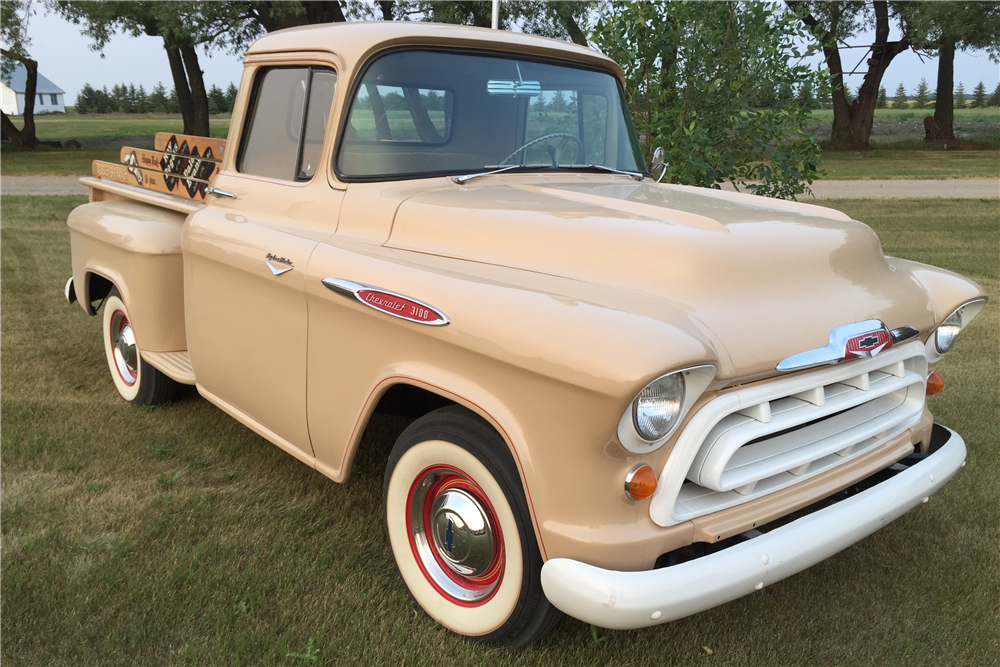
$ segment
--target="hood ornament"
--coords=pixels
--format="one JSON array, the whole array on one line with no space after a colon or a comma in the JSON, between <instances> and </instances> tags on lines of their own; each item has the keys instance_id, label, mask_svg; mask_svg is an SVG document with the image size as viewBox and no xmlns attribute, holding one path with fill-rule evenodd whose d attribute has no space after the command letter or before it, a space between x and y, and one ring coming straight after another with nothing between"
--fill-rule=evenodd
<instances>
[{"instance_id":1,"label":"hood ornament","mask_svg":"<svg viewBox=\"0 0 1000 667\"><path fill-rule=\"evenodd\" d=\"M886 349L916 337L919 332L915 327L905 326L889 330L881 320L872 319L840 326L831 330L829 343L824 347L806 351L790 356L778 363L776 370L785 372L838 363L845 360L874 357Z\"/></svg>"}]
</instances>

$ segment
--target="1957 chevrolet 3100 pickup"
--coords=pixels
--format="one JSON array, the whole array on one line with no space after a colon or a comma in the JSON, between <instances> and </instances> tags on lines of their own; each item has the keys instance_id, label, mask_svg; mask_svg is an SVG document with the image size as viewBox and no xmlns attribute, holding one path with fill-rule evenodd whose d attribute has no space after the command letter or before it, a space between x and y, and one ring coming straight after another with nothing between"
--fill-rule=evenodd
<instances>
[{"instance_id":1,"label":"1957 chevrolet 3100 pickup","mask_svg":"<svg viewBox=\"0 0 1000 667\"><path fill-rule=\"evenodd\" d=\"M460 635L518 647L541 637L565 614L608 628L639 628L683 617L760 589L834 554L924 501L962 467L967 450L959 434L935 424L924 403L941 381L932 369L986 302L980 286L952 272L885 255L872 229L832 209L741 194L656 183L647 169L624 102L622 71L614 62L587 48L521 34L420 23L318 25L268 34L250 47L227 141L157 134L156 151L123 149L123 165L95 162L89 202L70 213L73 270L66 296L93 316L103 304L103 338L112 379L123 398L142 404L168 400L178 383L196 385L201 395L276 445L336 482L346 482L363 432L374 411L407 409L415 419L398 438L384 472L385 531L405 586L430 616Z\"/></svg>"}]
</instances>

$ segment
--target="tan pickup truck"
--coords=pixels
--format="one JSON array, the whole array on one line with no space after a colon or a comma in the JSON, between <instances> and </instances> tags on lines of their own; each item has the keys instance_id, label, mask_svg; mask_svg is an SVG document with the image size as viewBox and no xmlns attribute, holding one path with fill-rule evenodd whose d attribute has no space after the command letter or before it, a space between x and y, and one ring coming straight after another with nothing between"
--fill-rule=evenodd
<instances>
[{"instance_id":1,"label":"tan pickup truck","mask_svg":"<svg viewBox=\"0 0 1000 667\"><path fill-rule=\"evenodd\" d=\"M458 634L517 647L540 637L565 613L601 627L636 628L662 623L738 598L807 568L878 529L936 492L963 464L967 448L959 435L933 422L924 397L942 386L933 368L986 302L982 287L954 273L884 254L872 229L837 211L805 204L655 182L647 169L624 102L622 69L591 49L521 34L419 23L320 25L268 34L249 50L227 141L158 134L154 151L124 149L122 166L95 162L90 200L70 214L73 274L65 292L93 316L103 305L103 340L113 381L124 399L139 403L164 402L181 382L287 452L336 482L346 482L365 427L375 411L403 411L415 419L399 437L385 467L385 532L404 584L427 613Z\"/></svg>"}]
</instances>

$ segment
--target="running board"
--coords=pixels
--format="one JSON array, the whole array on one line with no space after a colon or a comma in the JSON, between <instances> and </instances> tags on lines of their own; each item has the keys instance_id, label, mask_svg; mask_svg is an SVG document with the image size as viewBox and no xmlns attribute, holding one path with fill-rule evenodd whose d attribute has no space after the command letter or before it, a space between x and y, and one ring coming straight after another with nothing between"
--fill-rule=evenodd
<instances>
[{"instance_id":1,"label":"running board","mask_svg":"<svg viewBox=\"0 0 1000 667\"><path fill-rule=\"evenodd\" d=\"M146 361L152 366L174 380L182 384L193 385L197 383L188 350L171 352L156 352L140 351L141 359Z\"/></svg>"}]
</instances>

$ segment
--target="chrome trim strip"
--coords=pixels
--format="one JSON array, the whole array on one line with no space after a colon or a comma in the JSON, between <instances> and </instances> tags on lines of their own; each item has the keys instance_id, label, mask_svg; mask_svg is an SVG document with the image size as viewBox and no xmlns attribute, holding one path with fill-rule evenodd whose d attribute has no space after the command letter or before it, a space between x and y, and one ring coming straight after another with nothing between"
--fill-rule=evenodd
<instances>
[{"instance_id":1,"label":"chrome trim strip","mask_svg":"<svg viewBox=\"0 0 1000 667\"><path fill-rule=\"evenodd\" d=\"M920 332L912 326L904 326L890 331L882 321L877 319L870 319L864 321L840 326L831 330L829 341L825 347L804 351L788 357L778 363L775 370L785 372L806 369L824 365L836 364L848 358L847 345L852 338L865 334L881 331L888 333L893 345L911 339ZM883 350L884 346L865 353L854 352L855 357L873 357Z\"/></svg>"},{"instance_id":2,"label":"chrome trim strip","mask_svg":"<svg viewBox=\"0 0 1000 667\"><path fill-rule=\"evenodd\" d=\"M445 326L451 322L450 318L441 311L427 303L406 295L374 286L332 277L322 279L322 284L333 292L362 304L377 311L409 322L433 326ZM366 301L358 294L362 291L373 291L400 298L426 308L439 318L434 321L424 321L400 315L378 307Z\"/></svg>"},{"instance_id":3,"label":"chrome trim strip","mask_svg":"<svg viewBox=\"0 0 1000 667\"><path fill-rule=\"evenodd\" d=\"M919 335L919 330L911 326L902 326L889 331L893 346L911 339Z\"/></svg>"},{"instance_id":4,"label":"chrome trim strip","mask_svg":"<svg viewBox=\"0 0 1000 667\"><path fill-rule=\"evenodd\" d=\"M292 270L293 267L288 267L280 268L276 267L265 259L265 263L271 271L274 276L277 276Z\"/></svg>"}]
</instances>

